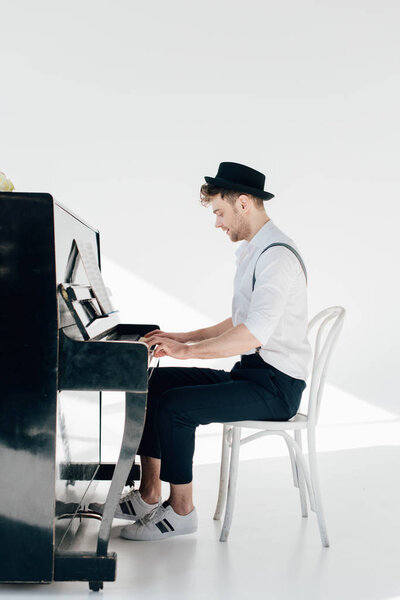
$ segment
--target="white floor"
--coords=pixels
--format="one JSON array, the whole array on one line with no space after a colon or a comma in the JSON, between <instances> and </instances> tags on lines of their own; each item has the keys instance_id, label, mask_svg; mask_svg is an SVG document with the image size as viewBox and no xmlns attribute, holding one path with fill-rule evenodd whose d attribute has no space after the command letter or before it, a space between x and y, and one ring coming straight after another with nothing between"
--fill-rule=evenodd
<instances>
[{"instance_id":1,"label":"white floor","mask_svg":"<svg viewBox=\"0 0 400 600\"><path fill-rule=\"evenodd\" d=\"M327 386L318 434L320 477L331 547L324 550L321 545L315 514L311 512L307 520L301 517L298 493L292 483L290 463L281 440L265 439L243 448L235 513L229 541L223 544L218 541L220 524L212 519L217 490L220 437L220 425L200 428L197 436L195 475L195 501L200 519L198 534L156 542L128 542L117 537L122 521L116 521L109 550L118 552L117 582L106 584L100 595L108 598L167 599L197 600L258 598L309 600L388 599L400 598L400 426L398 416L382 409L378 409ZM0 585L0 598L82 598L96 597L83 582L43 585ZM87 525L89 535L95 536L95 522Z\"/></svg>"}]
</instances>

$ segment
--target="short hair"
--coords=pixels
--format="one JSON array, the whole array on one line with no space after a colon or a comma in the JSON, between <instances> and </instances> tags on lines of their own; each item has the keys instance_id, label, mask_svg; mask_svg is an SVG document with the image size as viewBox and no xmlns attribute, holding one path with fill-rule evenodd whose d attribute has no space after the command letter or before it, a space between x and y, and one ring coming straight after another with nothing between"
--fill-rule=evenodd
<instances>
[{"instance_id":1,"label":"short hair","mask_svg":"<svg viewBox=\"0 0 400 600\"><path fill-rule=\"evenodd\" d=\"M253 195L246 192L241 192L220 187L210 183L206 183L201 186L200 193L200 201L203 206L208 207L212 200L212 198L219 194L225 200L232 206L234 205L237 199L240 195L245 194L250 197L253 201L257 209L264 208L264 203L263 199Z\"/></svg>"}]
</instances>

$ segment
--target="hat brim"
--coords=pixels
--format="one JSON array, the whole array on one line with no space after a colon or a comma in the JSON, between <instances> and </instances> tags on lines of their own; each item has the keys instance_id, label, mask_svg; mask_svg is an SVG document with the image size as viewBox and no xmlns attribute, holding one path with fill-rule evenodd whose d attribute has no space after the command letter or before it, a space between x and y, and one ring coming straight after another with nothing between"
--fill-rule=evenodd
<instances>
[{"instance_id":1,"label":"hat brim","mask_svg":"<svg viewBox=\"0 0 400 600\"><path fill-rule=\"evenodd\" d=\"M263 200L267 200L272 199L275 195L266 191L239 184L222 178L214 178L205 176L205 181L216 186L230 190L237 191L250 194L262 199Z\"/></svg>"}]
</instances>

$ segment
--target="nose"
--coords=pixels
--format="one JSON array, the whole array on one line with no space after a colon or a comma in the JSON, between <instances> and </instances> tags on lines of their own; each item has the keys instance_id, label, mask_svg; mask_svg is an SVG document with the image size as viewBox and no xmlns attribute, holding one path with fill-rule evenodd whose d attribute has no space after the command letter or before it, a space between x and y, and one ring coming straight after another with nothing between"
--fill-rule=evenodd
<instances>
[{"instance_id":1,"label":"nose","mask_svg":"<svg viewBox=\"0 0 400 600\"><path fill-rule=\"evenodd\" d=\"M215 227L217 228L222 227L222 223L219 217L216 218Z\"/></svg>"}]
</instances>

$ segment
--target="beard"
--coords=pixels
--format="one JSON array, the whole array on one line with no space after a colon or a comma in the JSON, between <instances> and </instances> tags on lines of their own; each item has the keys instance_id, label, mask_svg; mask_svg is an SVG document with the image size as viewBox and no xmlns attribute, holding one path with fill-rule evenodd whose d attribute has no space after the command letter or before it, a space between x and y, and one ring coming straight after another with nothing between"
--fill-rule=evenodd
<instances>
[{"instance_id":1,"label":"beard","mask_svg":"<svg viewBox=\"0 0 400 600\"><path fill-rule=\"evenodd\" d=\"M235 242L243 240L250 234L250 226L246 220L240 215L238 211L235 211L237 217L237 221L234 227L230 228L230 237L231 241Z\"/></svg>"}]
</instances>

